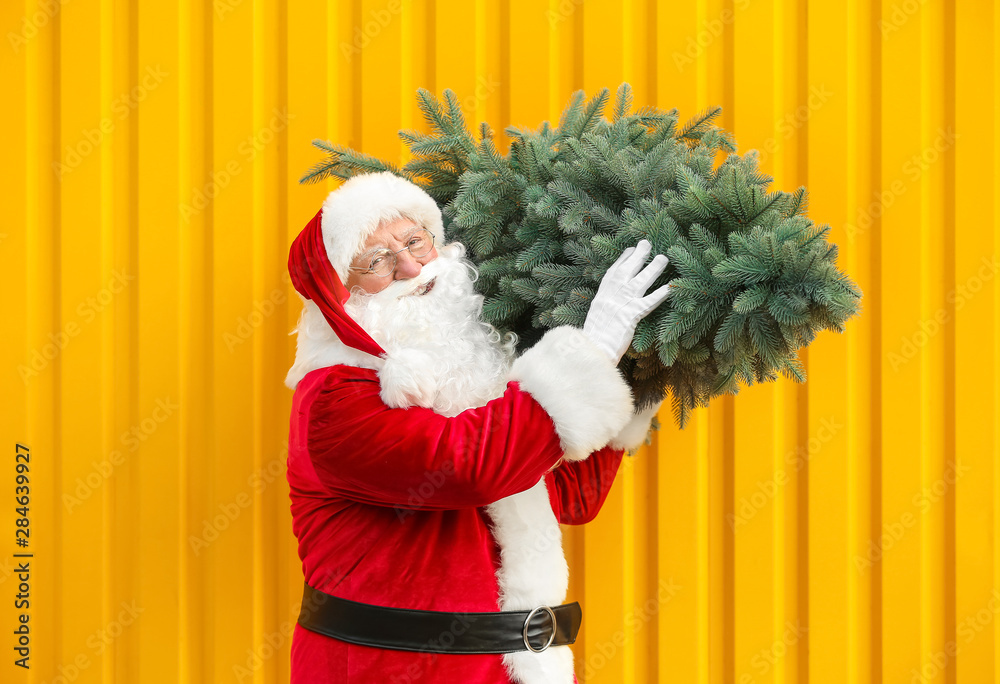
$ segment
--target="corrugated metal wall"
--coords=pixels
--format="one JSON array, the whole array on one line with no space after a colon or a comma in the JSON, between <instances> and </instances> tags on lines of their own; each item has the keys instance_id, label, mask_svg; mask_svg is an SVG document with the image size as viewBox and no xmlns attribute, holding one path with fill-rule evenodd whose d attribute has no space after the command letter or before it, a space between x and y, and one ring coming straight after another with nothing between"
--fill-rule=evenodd
<instances>
[{"instance_id":1,"label":"corrugated metal wall","mask_svg":"<svg viewBox=\"0 0 1000 684\"><path fill-rule=\"evenodd\" d=\"M684 118L718 103L742 150L758 148L778 188L809 187L813 219L831 224L843 267L865 291L864 311L841 336L824 332L804 355L809 381L754 387L701 411L683 433L667 423L654 445L625 467L598 521L568 534L573 596L584 602L585 626L575 651L581 682L1000 683L1000 454L996 432L998 404L997 147L998 8L988 2L925 0L614 2L603 0L352 0L344 2L33 0L0 3L0 61L3 77L0 254L6 279L0 491L0 678L5 682L279 682L287 680L289 637L301 587L283 472L290 395L281 382L293 356L298 303L284 273L287 247L332 187L299 186L296 178L321 157L309 143L317 136L400 161L397 129L422 126L413 91L452 88L463 98L470 120L531 126L558 115L571 92L633 83L638 103L679 108ZM19 584L15 553L30 553L30 673L14 666ZM16 451L30 448L30 545L16 547Z\"/></svg>"}]
</instances>

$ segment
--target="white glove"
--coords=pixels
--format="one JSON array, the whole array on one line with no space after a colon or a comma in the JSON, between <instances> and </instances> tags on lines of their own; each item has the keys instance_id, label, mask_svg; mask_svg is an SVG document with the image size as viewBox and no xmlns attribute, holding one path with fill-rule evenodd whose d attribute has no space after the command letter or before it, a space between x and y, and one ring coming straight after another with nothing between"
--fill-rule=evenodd
<instances>
[{"instance_id":1,"label":"white glove","mask_svg":"<svg viewBox=\"0 0 1000 684\"><path fill-rule=\"evenodd\" d=\"M635 409L631 419L609 443L612 448L624 450L630 454L634 454L645 442L650 431L653 418L658 414L664 402L662 400L655 405L641 410Z\"/></svg>"},{"instance_id":2,"label":"white glove","mask_svg":"<svg viewBox=\"0 0 1000 684\"><path fill-rule=\"evenodd\" d=\"M655 256L648 266L640 271L652 248L651 243L643 238L636 247L626 249L604 275L588 312L583 329L588 338L606 352L617 366L631 343L635 329L641 319L657 307L669 294L673 284L668 283L644 296L647 289L665 269L669 258L661 254Z\"/></svg>"}]
</instances>

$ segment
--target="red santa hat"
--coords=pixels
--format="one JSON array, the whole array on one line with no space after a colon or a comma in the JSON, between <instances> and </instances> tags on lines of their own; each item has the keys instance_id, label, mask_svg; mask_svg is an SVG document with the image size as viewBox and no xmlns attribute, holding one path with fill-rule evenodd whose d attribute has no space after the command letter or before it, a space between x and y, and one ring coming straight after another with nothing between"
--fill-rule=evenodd
<instances>
[{"instance_id":1,"label":"red santa hat","mask_svg":"<svg viewBox=\"0 0 1000 684\"><path fill-rule=\"evenodd\" d=\"M440 211L435 201L420 186L387 171L354 176L330 193L320 210L300 233L291 246L288 263L289 273L294 287L302 296L315 302L334 331L344 344L376 356L384 355L384 351L345 311L343 305L350 295L344 285L351 262L372 233L383 223L402 218L409 219L443 238L443 225Z\"/></svg>"},{"instance_id":2,"label":"red santa hat","mask_svg":"<svg viewBox=\"0 0 1000 684\"><path fill-rule=\"evenodd\" d=\"M383 223L402 218L409 219L434 233L437 238L443 238L442 216L436 202L419 186L389 171L353 176L329 194L323 206L322 230L330 261L341 281L346 282L349 265L370 235Z\"/></svg>"}]
</instances>

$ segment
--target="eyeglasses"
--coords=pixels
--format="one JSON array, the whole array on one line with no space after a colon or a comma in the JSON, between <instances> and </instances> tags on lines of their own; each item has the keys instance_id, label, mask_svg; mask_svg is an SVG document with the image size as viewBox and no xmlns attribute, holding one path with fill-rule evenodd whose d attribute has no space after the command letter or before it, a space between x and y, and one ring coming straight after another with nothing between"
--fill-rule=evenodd
<instances>
[{"instance_id":1,"label":"eyeglasses","mask_svg":"<svg viewBox=\"0 0 1000 684\"><path fill-rule=\"evenodd\" d=\"M368 267L350 266L348 270L384 277L388 276L395 270L397 263L397 253L408 250L413 257L417 258L425 256L434 248L434 235L428 229L420 229L409 236L405 247L395 252L386 248L379 249L372 256Z\"/></svg>"}]
</instances>

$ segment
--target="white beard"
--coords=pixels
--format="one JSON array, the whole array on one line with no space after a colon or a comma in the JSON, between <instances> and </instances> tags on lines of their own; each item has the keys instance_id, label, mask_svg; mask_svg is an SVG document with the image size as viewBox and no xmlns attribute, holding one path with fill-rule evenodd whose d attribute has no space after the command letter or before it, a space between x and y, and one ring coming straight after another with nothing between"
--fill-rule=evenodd
<instances>
[{"instance_id":1,"label":"white beard","mask_svg":"<svg viewBox=\"0 0 1000 684\"><path fill-rule=\"evenodd\" d=\"M469 408L481 406L504 392L517 338L512 332L503 338L493 326L480 320L484 296L475 293L473 282L474 266L464 258L465 248L458 242L439 248L439 256L424 266L417 278L395 281L379 293L369 294L356 288L344 308L387 353L379 372L382 399L389 407L423 406L445 416L454 416ZM434 280L433 288L425 294L412 294Z\"/></svg>"}]
</instances>

